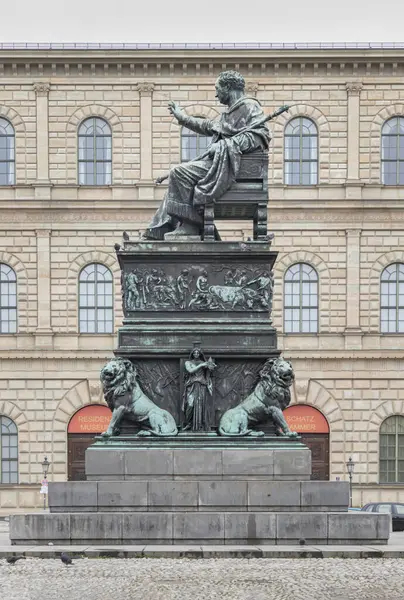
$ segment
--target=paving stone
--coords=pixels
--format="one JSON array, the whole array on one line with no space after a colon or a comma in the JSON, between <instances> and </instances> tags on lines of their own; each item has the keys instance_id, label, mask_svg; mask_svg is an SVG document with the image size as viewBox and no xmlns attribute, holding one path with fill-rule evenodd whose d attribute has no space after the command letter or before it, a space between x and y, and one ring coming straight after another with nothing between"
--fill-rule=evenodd
<instances>
[{"instance_id":1,"label":"paving stone","mask_svg":"<svg viewBox=\"0 0 404 600\"><path fill-rule=\"evenodd\" d=\"M100 559L74 558L72 567L66 567L59 559L45 560L34 558L19 561L13 566L8 565L5 560L0 561L0 581L1 597L10 600L110 600L115 597L124 600L234 600L333 600L402 600L404 579L401 560L372 558L371 560L330 558L307 558L303 560L274 558L235 558L236 553L244 550L243 546L226 548L226 554L232 558L207 558L196 560L178 557L178 553L187 552L215 554L215 546L198 546L189 550L189 546L181 546L172 551L170 558L130 558L104 558ZM249 552L264 551L265 547L256 547ZM117 545L116 550L124 554L125 548ZM153 546L146 546L150 553L154 551ZM310 549L306 548L306 557Z\"/></svg>"}]
</instances>

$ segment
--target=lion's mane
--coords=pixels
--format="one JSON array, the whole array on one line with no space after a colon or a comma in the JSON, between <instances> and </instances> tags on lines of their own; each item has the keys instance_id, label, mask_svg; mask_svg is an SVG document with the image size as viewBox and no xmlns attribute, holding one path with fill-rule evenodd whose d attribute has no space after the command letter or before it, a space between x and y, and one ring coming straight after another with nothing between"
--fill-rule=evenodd
<instances>
[{"instance_id":1,"label":"lion's mane","mask_svg":"<svg viewBox=\"0 0 404 600\"><path fill-rule=\"evenodd\" d=\"M260 373L260 379L269 398L276 398L283 411L290 403L291 397L290 388L295 378L292 366L290 362L285 360L281 357L274 359L268 359Z\"/></svg>"},{"instance_id":2,"label":"lion's mane","mask_svg":"<svg viewBox=\"0 0 404 600\"><path fill-rule=\"evenodd\" d=\"M134 365L130 360L119 357L110 360L102 369L100 374L100 378L103 388L104 397L111 411L113 411L115 407L115 400L126 393L132 391L135 385L136 379L136 371Z\"/></svg>"}]
</instances>

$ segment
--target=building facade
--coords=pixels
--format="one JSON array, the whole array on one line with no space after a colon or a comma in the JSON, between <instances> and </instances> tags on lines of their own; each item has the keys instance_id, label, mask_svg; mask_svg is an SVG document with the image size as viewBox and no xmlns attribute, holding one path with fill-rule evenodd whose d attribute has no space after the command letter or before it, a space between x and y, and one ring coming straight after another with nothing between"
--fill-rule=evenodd
<instances>
[{"instance_id":1,"label":"building facade","mask_svg":"<svg viewBox=\"0 0 404 600\"><path fill-rule=\"evenodd\" d=\"M274 321L284 355L293 362L296 374L290 419L309 438L320 477L347 479L346 462L351 455L355 461L354 504L400 498L404 492L404 189L404 47L265 47L177 46L1 46L0 50L0 415L0 509L40 506L39 484L45 454L51 462L49 480L58 481L76 477L86 444L106 419L99 380L100 367L111 357L122 316L119 267L113 249L125 229L133 239L139 236L164 195L164 187L153 182L173 165L196 155L208 142L179 127L165 107L172 98L192 115L214 118L223 110L215 99L214 81L221 70L236 69L245 76L248 94L257 97L267 114L285 103L291 108L271 123L269 229L275 233L273 247L279 254L275 267ZM227 221L218 225L224 240L251 236L251 223Z\"/></svg>"}]
</instances>

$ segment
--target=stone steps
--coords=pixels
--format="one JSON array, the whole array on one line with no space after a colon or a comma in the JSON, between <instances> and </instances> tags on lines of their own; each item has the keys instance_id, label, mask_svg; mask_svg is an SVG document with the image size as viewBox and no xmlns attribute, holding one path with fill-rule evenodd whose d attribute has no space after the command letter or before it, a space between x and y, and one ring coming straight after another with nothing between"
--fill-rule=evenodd
<instances>
[{"instance_id":1,"label":"stone steps","mask_svg":"<svg viewBox=\"0 0 404 600\"><path fill-rule=\"evenodd\" d=\"M390 516L386 514L354 513L291 512L221 511L199 512L179 511L175 512L143 512L63 513L14 515L10 519L10 538L13 545L45 545L49 543L67 545L172 544L273 544L278 545L299 544L302 539L305 544L340 545L386 544L389 538L390 526Z\"/></svg>"},{"instance_id":2,"label":"stone steps","mask_svg":"<svg viewBox=\"0 0 404 600\"><path fill-rule=\"evenodd\" d=\"M208 511L285 512L306 512L310 511L323 512L346 512L349 501L349 486L347 482L307 481L270 481L238 479L229 481L193 480L180 480L147 479L134 481L104 481L62 482L49 484L49 507L51 512L104 512L127 511L162 512Z\"/></svg>"},{"instance_id":3,"label":"stone steps","mask_svg":"<svg viewBox=\"0 0 404 600\"><path fill-rule=\"evenodd\" d=\"M185 480L200 479L218 480L251 479L298 481L311 479L311 453L309 448L292 439L271 437L255 438L243 437L239 439L216 436L182 436L170 438L137 438L132 436L130 443L125 447L125 439L116 438L89 447L86 451L86 479L92 481L104 481L152 479L157 478ZM188 440L191 445L187 447Z\"/></svg>"}]
</instances>

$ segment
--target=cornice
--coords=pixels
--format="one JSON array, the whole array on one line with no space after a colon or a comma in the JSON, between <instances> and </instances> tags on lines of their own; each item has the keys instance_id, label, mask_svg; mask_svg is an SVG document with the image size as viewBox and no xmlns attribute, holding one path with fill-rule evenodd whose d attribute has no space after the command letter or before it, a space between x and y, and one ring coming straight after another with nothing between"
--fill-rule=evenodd
<instances>
[{"instance_id":1,"label":"cornice","mask_svg":"<svg viewBox=\"0 0 404 600\"><path fill-rule=\"evenodd\" d=\"M383 365L379 364L374 379L386 379L384 371L389 362L397 361L398 364L391 366L394 371L399 367L401 373L404 367L404 350L350 350L310 349L305 350L282 348L282 354L286 357L298 361L313 361L325 363L329 360L332 364L332 370L338 370L339 366L334 361L347 362L363 362L386 361ZM0 351L0 367L3 362L14 361L20 370L22 361L62 361L68 363L79 361L77 364L85 369L85 365L81 361L96 363L107 360L112 357L113 351L98 351L90 350L76 351L72 350L58 351L51 350L47 351L38 351L16 350L14 351ZM60 375L46 372L48 377L59 379ZM374 365L370 365L371 370L375 369ZM402 378L398 371L397 378ZM69 378L63 374L63 379ZM349 370L346 375L349 377ZM77 376L71 378L77 379Z\"/></svg>"},{"instance_id":2,"label":"cornice","mask_svg":"<svg viewBox=\"0 0 404 600\"><path fill-rule=\"evenodd\" d=\"M361 79L372 76L404 77L404 46L375 48L369 47L346 48L334 47L326 48L293 46L273 47L213 46L207 47L187 45L181 47L146 47L128 48L124 46L118 49L114 47L95 49L90 47L78 48L65 47L32 49L15 47L9 48L0 45L0 77L34 77L40 79L44 77L109 77L155 78L168 77L215 77L222 69L239 69L248 77L290 77L341 76Z\"/></svg>"}]
</instances>

